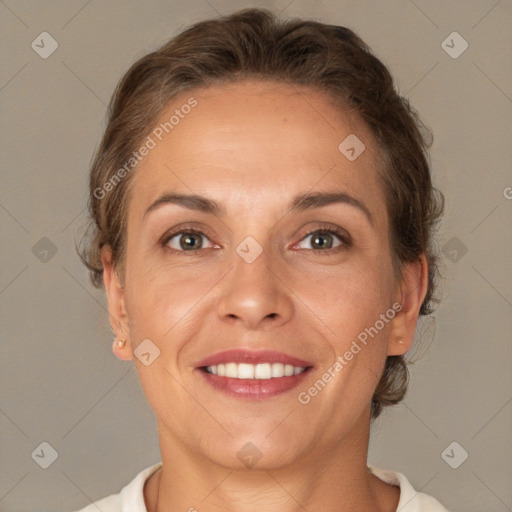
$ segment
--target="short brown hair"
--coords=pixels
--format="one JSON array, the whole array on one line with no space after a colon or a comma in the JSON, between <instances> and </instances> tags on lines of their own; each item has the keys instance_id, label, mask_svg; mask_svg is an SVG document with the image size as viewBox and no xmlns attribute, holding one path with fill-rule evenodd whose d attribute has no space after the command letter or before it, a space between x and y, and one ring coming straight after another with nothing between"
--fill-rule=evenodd
<instances>
[{"instance_id":1,"label":"short brown hair","mask_svg":"<svg viewBox=\"0 0 512 512\"><path fill-rule=\"evenodd\" d=\"M124 256L129 173L123 173L123 179L112 182L116 175L151 130L165 106L182 91L254 78L312 87L322 91L337 102L348 105L357 112L370 128L378 145L384 164L381 173L390 221L390 239L397 276L403 263L417 261L423 253L428 261L428 289L420 311L421 316L430 314L438 272L436 251L433 246L433 234L443 209L443 196L432 185L427 151L432 142L432 136L408 101L396 91L391 74L383 63L372 54L368 46L350 29L303 19L280 20L270 11L263 9L245 9L231 15L197 23L181 33L163 46L134 63L119 83L110 102L107 127L93 161L90 176L90 194L89 207L92 231L85 239L86 246L80 251L82 259L89 269L93 284L100 287L102 280L101 248L111 246L114 262L121 263ZM389 356L372 401L372 419L379 415L383 406L395 404L401 401L407 389L408 373L404 356ZM113 183L106 194L104 184Z\"/></svg>"}]
</instances>

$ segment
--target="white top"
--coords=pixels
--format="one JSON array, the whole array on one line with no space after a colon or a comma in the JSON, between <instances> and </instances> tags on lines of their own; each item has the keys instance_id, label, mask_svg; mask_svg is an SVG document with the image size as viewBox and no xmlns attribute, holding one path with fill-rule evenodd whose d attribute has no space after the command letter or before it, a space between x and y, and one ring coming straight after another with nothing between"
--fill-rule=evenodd
<instances>
[{"instance_id":1,"label":"white top","mask_svg":"<svg viewBox=\"0 0 512 512\"><path fill-rule=\"evenodd\" d=\"M153 472L160 468L161 462L141 471L132 481L123 488L119 494L114 494L89 505L76 512L98 512L99 509L103 512L147 512L145 505L143 493L143 488L146 481ZM405 476L400 473L374 467L370 467L371 472L383 481L389 484L399 486L400 490L400 500L397 508L397 512L450 512L431 496L422 493L416 492Z\"/></svg>"}]
</instances>

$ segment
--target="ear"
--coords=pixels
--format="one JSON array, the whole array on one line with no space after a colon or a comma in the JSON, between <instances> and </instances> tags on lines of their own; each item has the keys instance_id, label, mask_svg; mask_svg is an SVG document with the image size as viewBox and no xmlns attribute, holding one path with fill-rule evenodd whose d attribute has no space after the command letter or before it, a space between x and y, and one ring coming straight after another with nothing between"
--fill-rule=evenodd
<instances>
[{"instance_id":1,"label":"ear","mask_svg":"<svg viewBox=\"0 0 512 512\"><path fill-rule=\"evenodd\" d=\"M110 246L104 246L101 251L101 257L103 268L103 280L106 292L108 302L110 322L117 340L124 341L124 346L119 346L114 340L113 347L113 353L121 360L133 360L133 352L131 347L128 317L125 304L124 288L112 257L112 251Z\"/></svg>"},{"instance_id":2,"label":"ear","mask_svg":"<svg viewBox=\"0 0 512 512\"><path fill-rule=\"evenodd\" d=\"M426 295L428 284L428 265L425 256L421 255L419 261L406 263L402 270L402 277L399 288L399 295L393 307L397 312L391 323L391 328L387 355L403 355L411 348L413 341L420 310L423 301Z\"/></svg>"}]
</instances>

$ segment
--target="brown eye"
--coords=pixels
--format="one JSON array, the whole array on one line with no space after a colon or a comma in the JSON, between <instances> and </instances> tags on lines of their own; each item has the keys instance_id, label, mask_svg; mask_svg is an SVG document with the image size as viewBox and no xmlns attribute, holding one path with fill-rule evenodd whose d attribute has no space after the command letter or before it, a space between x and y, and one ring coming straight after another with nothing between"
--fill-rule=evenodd
<instances>
[{"instance_id":1,"label":"brown eye","mask_svg":"<svg viewBox=\"0 0 512 512\"><path fill-rule=\"evenodd\" d=\"M324 234L320 233L318 234L312 235L311 241L311 245L315 248L326 249L332 248L334 240L333 241L334 237L330 234Z\"/></svg>"},{"instance_id":2,"label":"brown eye","mask_svg":"<svg viewBox=\"0 0 512 512\"><path fill-rule=\"evenodd\" d=\"M192 251L204 248L204 244L203 239L208 240L208 238L202 233L190 231L181 231L183 232L176 233L167 238L165 245L175 250L182 251Z\"/></svg>"}]
</instances>

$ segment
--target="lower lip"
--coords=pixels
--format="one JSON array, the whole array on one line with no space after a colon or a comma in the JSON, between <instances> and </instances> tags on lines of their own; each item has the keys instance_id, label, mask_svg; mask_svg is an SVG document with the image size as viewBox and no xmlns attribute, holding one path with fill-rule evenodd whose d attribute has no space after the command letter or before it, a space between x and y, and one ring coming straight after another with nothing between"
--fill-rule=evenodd
<instances>
[{"instance_id":1,"label":"lower lip","mask_svg":"<svg viewBox=\"0 0 512 512\"><path fill-rule=\"evenodd\" d=\"M312 368L309 368L300 374L296 375L277 378L265 379L242 379L223 377L209 373L201 369L196 370L201 373L208 383L217 390L229 395L242 399L251 400L259 400L273 397L291 390L299 385Z\"/></svg>"}]
</instances>

